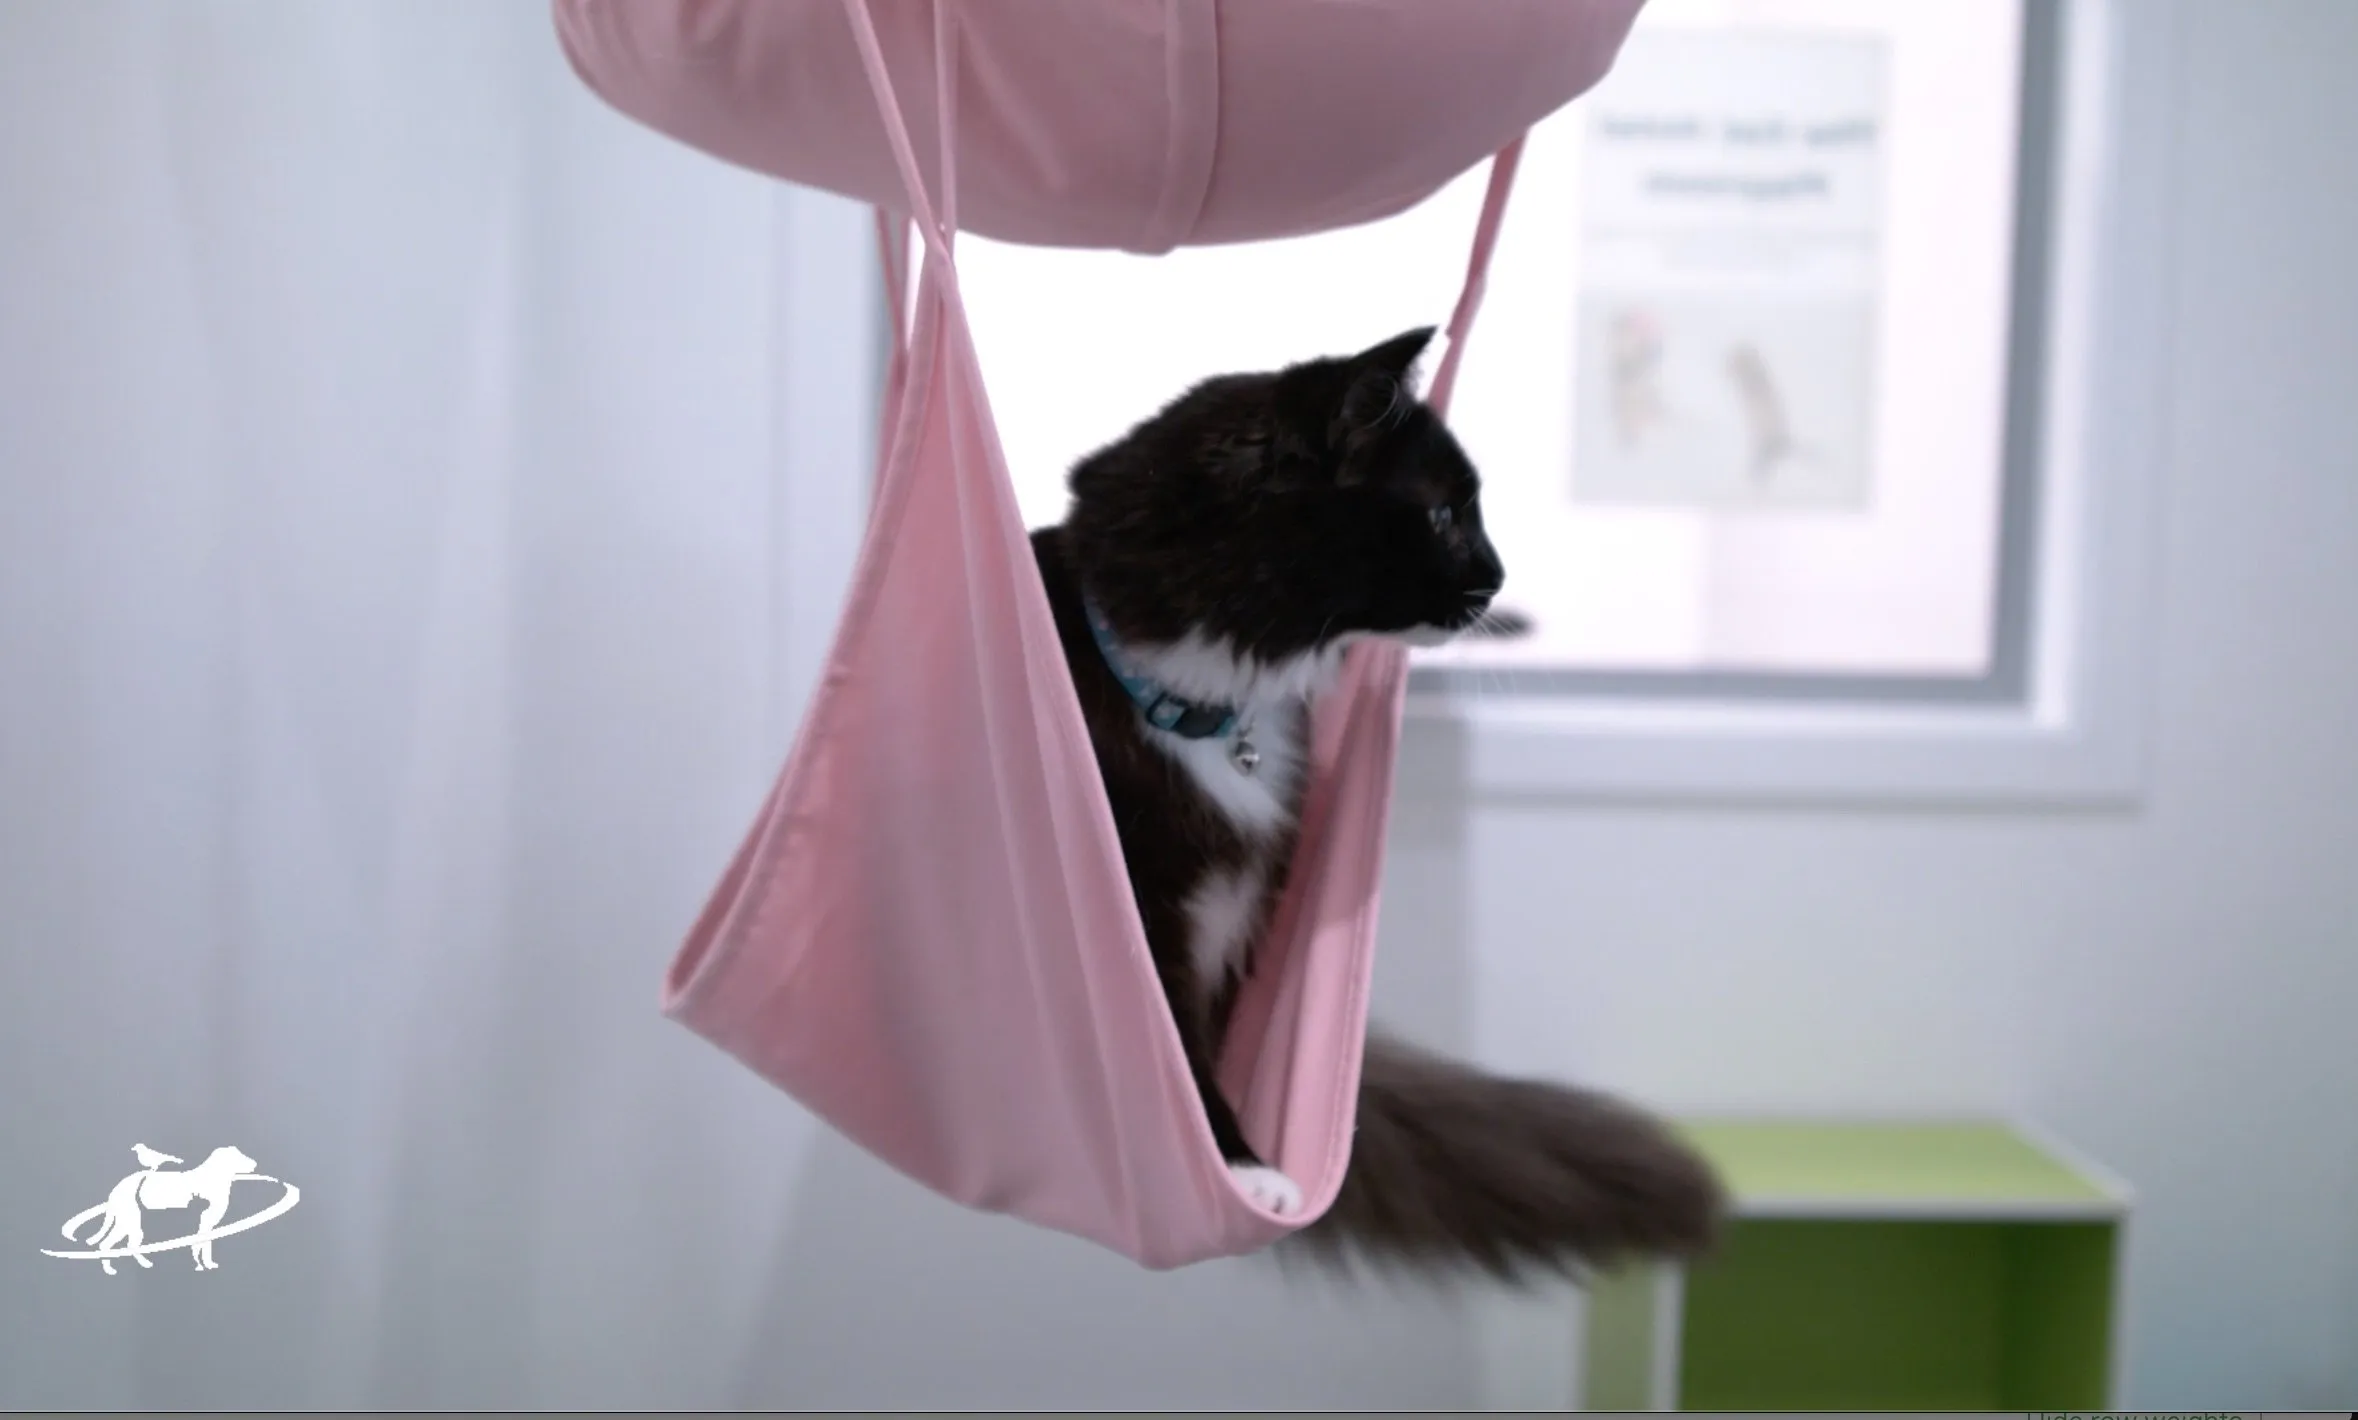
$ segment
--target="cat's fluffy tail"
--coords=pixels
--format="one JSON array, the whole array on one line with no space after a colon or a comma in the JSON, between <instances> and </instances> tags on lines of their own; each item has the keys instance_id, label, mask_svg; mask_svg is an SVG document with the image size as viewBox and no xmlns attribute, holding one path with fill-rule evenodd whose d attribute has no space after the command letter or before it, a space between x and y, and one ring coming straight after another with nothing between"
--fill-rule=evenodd
<instances>
[{"instance_id":1,"label":"cat's fluffy tail","mask_svg":"<svg viewBox=\"0 0 2358 1420\"><path fill-rule=\"evenodd\" d=\"M1379 1034L1367 1043L1349 1171L1332 1207L1285 1245L1291 1253L1340 1267L1355 1261L1421 1273L1480 1272L1511 1281L1547 1271L1573 1275L1627 1258L1694 1256L1715 1242L1724 1197L1718 1180L1702 1158L1649 1115L1599 1094L1545 1082L1493 1076Z\"/></svg>"}]
</instances>

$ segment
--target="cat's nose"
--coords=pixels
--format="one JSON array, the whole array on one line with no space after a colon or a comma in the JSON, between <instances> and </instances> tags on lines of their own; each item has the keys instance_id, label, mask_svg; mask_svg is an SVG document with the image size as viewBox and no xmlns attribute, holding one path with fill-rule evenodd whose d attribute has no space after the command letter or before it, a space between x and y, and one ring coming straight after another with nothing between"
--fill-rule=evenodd
<instances>
[{"instance_id":1,"label":"cat's nose","mask_svg":"<svg viewBox=\"0 0 2358 1420\"><path fill-rule=\"evenodd\" d=\"M1503 562L1490 540L1484 535L1472 549L1466 579L1471 593L1487 598L1496 595L1503 585L1504 575Z\"/></svg>"}]
</instances>

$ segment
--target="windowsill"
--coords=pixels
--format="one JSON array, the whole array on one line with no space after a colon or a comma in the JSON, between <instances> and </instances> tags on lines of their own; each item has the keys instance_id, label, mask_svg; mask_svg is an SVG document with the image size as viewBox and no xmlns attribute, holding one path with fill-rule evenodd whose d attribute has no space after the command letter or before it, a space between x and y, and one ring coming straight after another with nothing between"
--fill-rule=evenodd
<instances>
[{"instance_id":1,"label":"windowsill","mask_svg":"<svg viewBox=\"0 0 2358 1420\"><path fill-rule=\"evenodd\" d=\"M1709 704L1556 697L1455 697L1411 692L1402 748L1401 789L1410 793L1453 790L1479 798L1962 804L2099 808L2131 806L2139 798L2141 755L2136 726L2124 717L2067 716L2014 706Z\"/></svg>"}]
</instances>

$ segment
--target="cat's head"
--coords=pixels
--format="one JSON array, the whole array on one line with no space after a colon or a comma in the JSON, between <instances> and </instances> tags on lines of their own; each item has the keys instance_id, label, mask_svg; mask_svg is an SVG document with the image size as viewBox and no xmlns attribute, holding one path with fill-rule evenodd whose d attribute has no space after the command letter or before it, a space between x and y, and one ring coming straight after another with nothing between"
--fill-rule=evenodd
<instances>
[{"instance_id":1,"label":"cat's head","mask_svg":"<svg viewBox=\"0 0 2358 1420\"><path fill-rule=\"evenodd\" d=\"M1476 471L1446 426L1414 393L1410 371L1435 332L1422 327L1347 357L1314 360L1269 373L1229 375L1206 381L1073 470L1066 537L1083 584L1119 637L1141 643L1208 642L1266 666L1372 633L1430 646L1469 628L1483 615L1504 579L1503 566L1483 527Z\"/></svg>"}]
</instances>

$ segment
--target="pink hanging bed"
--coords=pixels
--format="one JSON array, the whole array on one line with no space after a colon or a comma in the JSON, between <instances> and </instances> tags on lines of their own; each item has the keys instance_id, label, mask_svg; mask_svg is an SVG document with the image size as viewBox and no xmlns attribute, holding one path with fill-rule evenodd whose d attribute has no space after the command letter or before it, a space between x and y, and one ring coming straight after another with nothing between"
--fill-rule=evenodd
<instances>
[{"instance_id":1,"label":"pink hanging bed","mask_svg":"<svg viewBox=\"0 0 2358 1420\"><path fill-rule=\"evenodd\" d=\"M1316 1218L1332 1201L1350 1156L1386 824L1407 667L1397 648L1363 645L1315 713L1312 784L1292 879L1230 1033L1221 1076L1247 1127L1303 1190L1303 1210L1280 1219L1241 1193L1215 1148L1151 964L1095 761L1001 454L958 288L953 237L960 229L1020 243L1142 251L1309 234L1399 213L1493 154L1490 190L1429 402L1445 408L1526 129L1604 76L1643 0L554 0L560 38L581 79L623 113L722 159L877 205L890 288L905 291L903 222L914 221L925 251L912 328L897 333L871 517L825 674L778 783L667 974L663 1008L902 1172L955 1201L1088 1238L1158 1270L1258 1249Z\"/></svg>"}]
</instances>

